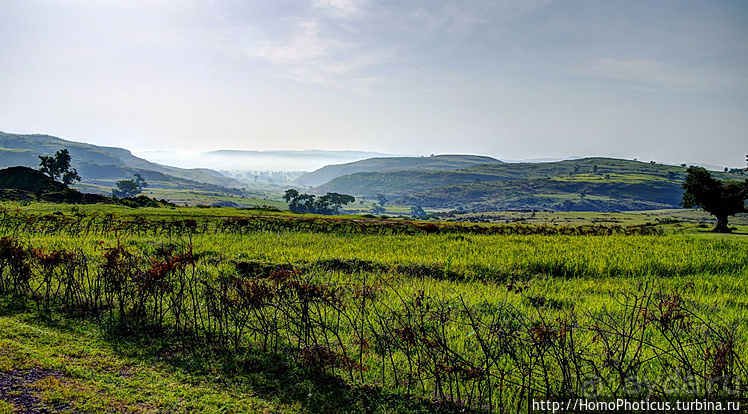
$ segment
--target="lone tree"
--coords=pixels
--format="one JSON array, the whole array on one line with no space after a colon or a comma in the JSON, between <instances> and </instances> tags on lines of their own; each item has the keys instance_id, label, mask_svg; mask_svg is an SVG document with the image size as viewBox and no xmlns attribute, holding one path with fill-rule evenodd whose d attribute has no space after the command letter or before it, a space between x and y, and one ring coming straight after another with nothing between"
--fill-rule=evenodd
<instances>
[{"instance_id":1,"label":"lone tree","mask_svg":"<svg viewBox=\"0 0 748 414\"><path fill-rule=\"evenodd\" d=\"M748 197L748 180L741 182L730 180L723 182L712 177L710 173L703 167L690 166L687 170L686 180L681 187L684 191L681 205L686 208L699 207L715 216L717 220L717 226L711 231L721 233L730 233L731 231L728 225L728 217L746 211L745 201Z\"/></svg>"},{"instance_id":2,"label":"lone tree","mask_svg":"<svg viewBox=\"0 0 748 414\"><path fill-rule=\"evenodd\" d=\"M66 185L70 184L74 181L80 181L81 179L76 170L77 169L70 169L71 157L67 149L57 150L54 156L39 156L41 161L39 171L47 175L55 181L60 181Z\"/></svg>"},{"instance_id":3,"label":"lone tree","mask_svg":"<svg viewBox=\"0 0 748 414\"><path fill-rule=\"evenodd\" d=\"M148 184L141 174L137 173L134 174L136 184L137 184L140 189L145 188L149 185Z\"/></svg>"},{"instance_id":4,"label":"lone tree","mask_svg":"<svg viewBox=\"0 0 748 414\"><path fill-rule=\"evenodd\" d=\"M138 186L135 180L121 180L116 183L116 188L112 190L112 194L114 197L125 198L134 197L141 193L141 190Z\"/></svg>"},{"instance_id":5,"label":"lone tree","mask_svg":"<svg viewBox=\"0 0 748 414\"><path fill-rule=\"evenodd\" d=\"M419 206L412 206L410 212L411 210L411 215L416 218L421 218L427 216L427 213Z\"/></svg>"},{"instance_id":6,"label":"lone tree","mask_svg":"<svg viewBox=\"0 0 748 414\"><path fill-rule=\"evenodd\" d=\"M377 201L380 205L380 206L384 207L384 206L388 201L387 197L385 195L381 194L376 194L376 197Z\"/></svg>"},{"instance_id":7,"label":"lone tree","mask_svg":"<svg viewBox=\"0 0 748 414\"><path fill-rule=\"evenodd\" d=\"M142 192L142 188L144 188L148 185L144 178L139 174L135 173L136 180L121 180L116 183L116 188L112 190L112 194L114 197L125 198L134 197L138 195Z\"/></svg>"}]
</instances>

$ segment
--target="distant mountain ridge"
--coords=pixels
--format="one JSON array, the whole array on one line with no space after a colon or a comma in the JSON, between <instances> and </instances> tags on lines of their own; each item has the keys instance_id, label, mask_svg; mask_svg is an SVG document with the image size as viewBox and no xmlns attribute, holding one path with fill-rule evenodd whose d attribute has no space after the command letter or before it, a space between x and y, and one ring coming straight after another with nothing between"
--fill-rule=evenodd
<instances>
[{"instance_id":1,"label":"distant mountain ridge","mask_svg":"<svg viewBox=\"0 0 748 414\"><path fill-rule=\"evenodd\" d=\"M434 155L427 157L378 157L342 164L326 166L310 173L305 174L294 181L295 184L309 186L318 186L340 177L358 173L416 170L431 171L442 171L455 170L476 165L485 164L502 163L493 157L474 155L461 155L445 154L443 155Z\"/></svg>"},{"instance_id":2,"label":"distant mountain ridge","mask_svg":"<svg viewBox=\"0 0 748 414\"><path fill-rule=\"evenodd\" d=\"M68 149L72 159L72 167L77 169L82 178L82 183L112 186L117 180L131 179L135 173L140 173L154 187L197 189L207 191L214 191L238 194L237 188L244 186L241 182L224 176L216 171L204 169L182 169L154 163L135 156L127 149L115 147L108 147L66 140L53 136L38 134L25 135L0 132L0 168L19 166L39 168L39 155L52 155L60 149Z\"/></svg>"}]
</instances>

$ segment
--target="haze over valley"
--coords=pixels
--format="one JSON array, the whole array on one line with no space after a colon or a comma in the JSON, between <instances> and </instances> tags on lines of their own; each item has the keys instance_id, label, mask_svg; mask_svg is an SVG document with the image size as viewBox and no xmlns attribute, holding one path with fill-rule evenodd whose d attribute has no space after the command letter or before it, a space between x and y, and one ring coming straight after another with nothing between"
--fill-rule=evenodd
<instances>
[{"instance_id":1,"label":"haze over valley","mask_svg":"<svg viewBox=\"0 0 748 414\"><path fill-rule=\"evenodd\" d=\"M146 193L172 201L190 204L210 203L231 206L243 206L273 202L284 207L283 194L289 188L320 195L331 193L352 195L360 201L353 211L386 212L385 203L393 211L407 212L411 208L433 211L448 210L475 212L530 210L557 211L628 211L678 208L683 194L681 187L687 164L675 165L600 157L582 158L574 157L567 160L508 163L492 157L472 155L387 156L383 154L346 151L217 151L196 156L181 165L202 166L198 168L183 168L156 163L134 156L127 148L103 147L42 135L9 134L0 132L0 167L17 166L38 167L40 156L48 156L60 150L69 150L73 166L83 179L75 186L82 190L105 195L111 194L118 182L130 179L137 174L150 183ZM327 165L310 172L287 170L283 166L317 165L330 160L339 161L356 160ZM742 168L727 169L713 174L718 178L737 179L745 175ZM264 170L242 170L273 160ZM209 165L224 167L219 171L203 167Z\"/></svg>"}]
</instances>

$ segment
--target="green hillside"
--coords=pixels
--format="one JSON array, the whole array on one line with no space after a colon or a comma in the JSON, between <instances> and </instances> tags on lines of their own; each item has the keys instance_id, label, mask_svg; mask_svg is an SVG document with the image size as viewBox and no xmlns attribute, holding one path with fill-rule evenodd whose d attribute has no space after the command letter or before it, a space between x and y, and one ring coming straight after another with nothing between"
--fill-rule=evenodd
<instances>
[{"instance_id":1,"label":"green hillside","mask_svg":"<svg viewBox=\"0 0 748 414\"><path fill-rule=\"evenodd\" d=\"M342 176L315 188L314 192L322 194L329 192L336 192L372 198L377 193L384 194L389 198L403 196L418 191L422 191L460 183L472 183L477 180L484 181L497 179L493 175L463 170L449 171L417 171L399 171L365 172Z\"/></svg>"},{"instance_id":2,"label":"green hillside","mask_svg":"<svg viewBox=\"0 0 748 414\"><path fill-rule=\"evenodd\" d=\"M23 166L15 166L0 170L0 200L7 201L22 201L26 202L36 200L58 203L90 204L110 201L104 195L83 193L69 187L63 183L56 181L40 171L35 169Z\"/></svg>"},{"instance_id":3,"label":"green hillside","mask_svg":"<svg viewBox=\"0 0 748 414\"><path fill-rule=\"evenodd\" d=\"M9 190L20 190L32 192L57 192L64 191L67 187L65 184L55 181L40 171L21 166L17 166L4 169L0 169L0 189Z\"/></svg>"},{"instance_id":4,"label":"green hillside","mask_svg":"<svg viewBox=\"0 0 748 414\"><path fill-rule=\"evenodd\" d=\"M680 187L686 172L684 167L597 157L546 163L509 163L478 165L453 171L410 171L357 173L337 178L316 188L315 193L336 192L369 197L379 192L391 198L393 205L418 206L434 208L482 211L525 209L547 209L559 211L606 211L645 210L678 207L682 194ZM714 173L719 179L740 178L734 174Z\"/></svg>"},{"instance_id":5,"label":"green hillside","mask_svg":"<svg viewBox=\"0 0 748 414\"><path fill-rule=\"evenodd\" d=\"M39 166L39 155L51 155L61 149L68 149L72 159L72 167L77 169L82 178L81 185L89 191L108 193L118 180L131 179L135 173L141 174L153 188L169 188L190 189L215 193L242 194L237 188L243 187L242 183L211 170L203 169L184 169L156 164L134 156L129 150L113 147L104 147L66 140L46 135L29 135L11 134L0 132L0 168L15 166L23 166L35 168Z\"/></svg>"},{"instance_id":6,"label":"green hillside","mask_svg":"<svg viewBox=\"0 0 748 414\"><path fill-rule=\"evenodd\" d=\"M575 180L553 179L525 179L451 185L407 195L395 200L393 204L414 205L475 211L493 211L527 209L565 211L611 211L648 210L677 207L682 194L678 183L656 182L643 183L607 182L594 182Z\"/></svg>"},{"instance_id":7,"label":"green hillside","mask_svg":"<svg viewBox=\"0 0 748 414\"><path fill-rule=\"evenodd\" d=\"M357 173L411 170L438 171L456 170L476 165L500 163L502 162L488 156L465 155L434 155L429 157L385 157L371 158L354 162L327 166L302 176L295 180L297 185L319 186L339 177Z\"/></svg>"}]
</instances>

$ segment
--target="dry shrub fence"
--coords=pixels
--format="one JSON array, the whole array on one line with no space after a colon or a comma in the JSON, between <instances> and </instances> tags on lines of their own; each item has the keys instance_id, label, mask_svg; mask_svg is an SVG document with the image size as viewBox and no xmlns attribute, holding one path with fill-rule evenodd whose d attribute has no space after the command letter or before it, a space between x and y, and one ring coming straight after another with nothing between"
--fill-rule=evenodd
<instances>
[{"instance_id":1,"label":"dry shrub fence","mask_svg":"<svg viewBox=\"0 0 748 414\"><path fill-rule=\"evenodd\" d=\"M663 230L654 224L620 226L588 225L574 226L530 225L516 224L506 225L452 224L422 222L402 220L352 219L348 218L269 215L258 214L245 217L215 217L205 216L180 218L176 217L150 218L144 215L118 216L112 213L84 212L74 208L70 215L60 212L45 214L33 214L0 206L0 234L15 236L26 234L81 236L112 234L124 237L131 235L165 236L178 238L188 234L232 233L241 234L259 231L301 231L305 232L380 235L407 234L474 234L499 235L663 235Z\"/></svg>"}]
</instances>

